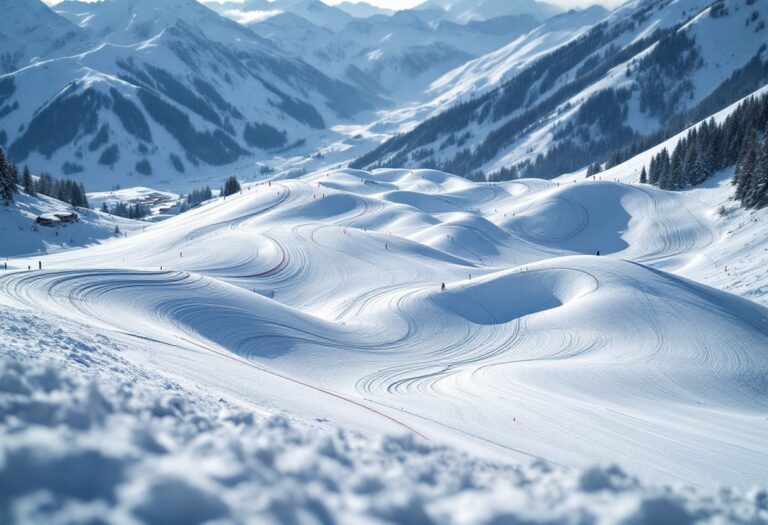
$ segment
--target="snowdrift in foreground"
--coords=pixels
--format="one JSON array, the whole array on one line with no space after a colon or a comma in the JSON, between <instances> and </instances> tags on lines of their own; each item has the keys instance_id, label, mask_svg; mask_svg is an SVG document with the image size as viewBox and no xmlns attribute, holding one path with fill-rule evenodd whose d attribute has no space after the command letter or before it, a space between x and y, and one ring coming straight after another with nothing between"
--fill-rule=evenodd
<instances>
[{"instance_id":1,"label":"snowdrift in foreground","mask_svg":"<svg viewBox=\"0 0 768 525\"><path fill-rule=\"evenodd\" d=\"M278 524L318 523L499 525L504 524L613 524L638 525L726 523L758 525L768 523L768 492L706 491L689 487L649 487L614 466L567 470L540 460L517 468L481 460L409 435L372 438L340 429L320 419L309 425L274 411L253 411L227 400L185 388L174 381L133 366L123 355L129 348L111 337L85 335L84 327L62 323L53 324L34 313L1 308L0 321L5 328L4 358L0 363L0 520L4 523L245 523Z\"/></svg>"}]
</instances>

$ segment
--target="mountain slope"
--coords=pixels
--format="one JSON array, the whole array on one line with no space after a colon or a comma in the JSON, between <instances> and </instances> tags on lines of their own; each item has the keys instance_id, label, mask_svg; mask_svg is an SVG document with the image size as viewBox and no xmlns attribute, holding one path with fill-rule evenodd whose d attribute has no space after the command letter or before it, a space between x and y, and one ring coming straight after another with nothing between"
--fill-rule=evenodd
<instances>
[{"instance_id":1,"label":"mountain slope","mask_svg":"<svg viewBox=\"0 0 768 525\"><path fill-rule=\"evenodd\" d=\"M0 0L0 10L3 14L3 23L0 29L0 75L28 65L30 61L40 56L59 55L84 44L83 36L76 26L54 12L38 0Z\"/></svg>"},{"instance_id":2,"label":"mountain slope","mask_svg":"<svg viewBox=\"0 0 768 525\"><path fill-rule=\"evenodd\" d=\"M254 32L321 69L358 86L362 89L383 94L398 104L423 98L423 91L435 78L473 58L500 47L538 24L538 19L531 15L512 16L462 25L447 21L432 23L424 21L415 10L401 11L389 17L354 20L336 32L304 18L300 11L293 10L250 25Z\"/></svg>"},{"instance_id":3,"label":"mountain slope","mask_svg":"<svg viewBox=\"0 0 768 525\"><path fill-rule=\"evenodd\" d=\"M417 7L418 10L440 9L444 10L457 22L464 23L474 20L486 20L499 17L527 14L532 15L541 20L551 17L560 12L559 8L551 4L532 0L518 0L511 2L504 0L429 0L423 4Z\"/></svg>"},{"instance_id":4,"label":"mountain slope","mask_svg":"<svg viewBox=\"0 0 768 525\"><path fill-rule=\"evenodd\" d=\"M378 15L384 15L388 16L393 14L394 10L386 9L363 2L352 2L346 1L335 5L336 8L340 9L357 18L366 18Z\"/></svg>"},{"instance_id":5,"label":"mountain slope","mask_svg":"<svg viewBox=\"0 0 768 525\"><path fill-rule=\"evenodd\" d=\"M572 11L552 17L531 31L519 37L506 46L469 62L439 78L431 85L428 94L433 98L430 102L431 106L437 104L448 110L449 105L478 95L511 78L543 56L560 46L579 37L608 15L608 11L601 7L595 6L579 11Z\"/></svg>"},{"instance_id":6,"label":"mountain slope","mask_svg":"<svg viewBox=\"0 0 768 525\"><path fill-rule=\"evenodd\" d=\"M286 54L240 25L217 15L193 0L113 0L96 4L70 6L72 16L80 16L80 29L90 40L89 50L67 56L40 59L34 64L0 77L0 107L8 107L0 124L0 135L14 161L29 163L37 168L74 175L86 180L91 189L105 189L135 177L145 179L150 176L181 177L193 166L217 166L301 143L323 133L328 124L373 107L371 100L349 85L333 79L296 58ZM84 6L91 10L83 17Z\"/></svg>"},{"instance_id":7,"label":"mountain slope","mask_svg":"<svg viewBox=\"0 0 768 525\"><path fill-rule=\"evenodd\" d=\"M715 91L727 92L731 102L757 88L768 76L751 62L766 62L765 47L759 35L766 31L759 22L768 16L764 3L746 7L740 0L711 3L697 0L683 0L676 2L631 2L583 35L530 64L497 89L448 109L388 142L352 164L358 167L375 165L438 166L467 175L482 170L487 174L515 167L527 175L552 177L581 167L638 136L656 131L703 102ZM749 69L750 83L742 85L745 71ZM728 79L735 74L741 75L738 81Z\"/></svg>"}]
</instances>

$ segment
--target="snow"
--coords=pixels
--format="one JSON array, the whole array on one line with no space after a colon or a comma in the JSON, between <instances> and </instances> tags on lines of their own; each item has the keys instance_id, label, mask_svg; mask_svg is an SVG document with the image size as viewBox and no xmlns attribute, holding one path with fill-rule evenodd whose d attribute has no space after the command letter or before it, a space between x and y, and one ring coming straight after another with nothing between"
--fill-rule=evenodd
<instances>
[{"instance_id":1,"label":"snow","mask_svg":"<svg viewBox=\"0 0 768 525\"><path fill-rule=\"evenodd\" d=\"M0 269L0 523L136 523L587 524L768 524L768 210L742 211L732 199L729 170L700 186L672 193L637 183L639 171L661 147L674 147L675 138L589 180L582 172L544 180L477 183L435 170L281 172L269 182L244 182L243 191L175 216L165 214L184 191L237 171L241 181L255 181L253 158L221 169L190 168L183 181L156 162L157 179L140 178L142 186L88 194L93 205L152 201L155 222L136 222L78 208L79 222L44 229L33 220L71 209L55 199L18 194L14 206L0 206ZM33 100L52 99L69 80L74 66L83 85L103 93L113 86L132 97L135 90L117 78L116 59L136 54L175 73L188 70L169 55L170 28L187 1L115 0L112 6L64 5L61 12L111 43L83 49L79 40L18 73L21 107L7 118L13 130L34 110ZM554 48L580 35L600 11L563 14L499 51L468 63L433 84L430 102L381 113L375 124L329 120L331 130L311 132L310 145L324 140L326 160L269 158L271 165L305 168L350 158L352 152L480 90L491 88ZM709 60L696 79L696 101L758 47L751 29L721 42L744 18L742 11L723 22L702 14L688 24ZM378 46L357 46L362 61L386 61L394 50L414 44L384 27L374 33ZM677 0L623 38L634 38L701 8L701 0ZM231 42L241 29L201 8L188 14L214 42ZM542 151L551 141L549 125L534 130L500 162ZM87 171L98 190L123 181L133 162ZM232 101L249 92L256 112L268 99L256 80L220 87ZM573 98L568 118L589 93L628 81L623 64ZM303 0L295 5L335 28L350 16ZM250 35L234 49L282 57L270 44ZM174 141L160 126L150 124L158 153L166 157ZM304 44L332 31L306 23L296 29ZM408 28L428 24L411 13L397 17ZM265 11L271 4L255 0L241 12ZM636 1L610 15L619 20L638 6ZM33 155L32 166L66 158ZM639 115L631 114L634 128L653 127ZM271 23L291 23L291 16L277 15ZM266 121L283 117L267 107ZM210 127L193 115L196 128ZM105 116L113 131L121 124ZM733 106L714 116L722 121Z\"/></svg>"},{"instance_id":2,"label":"snow","mask_svg":"<svg viewBox=\"0 0 768 525\"><path fill-rule=\"evenodd\" d=\"M304 422L320 417L350 430L371 434L408 431L437 443L445 443L493 462L524 462L537 458L575 469L615 462L650 483L678 482L713 488L722 484L744 488L763 484L768 466L767 355L768 311L763 306L704 285L721 283L695 268L724 238L720 223L698 197L612 181L517 181L501 184L475 183L437 171L384 170L373 173L342 169L245 187L243 192L95 246L42 256L10 258L9 268L23 270L41 260L45 272L9 271L0 281L0 297L14 308L29 309L146 347L126 356L134 365L219 396L284 410ZM756 258L761 252L757 242L747 248Z\"/></svg>"},{"instance_id":3,"label":"snow","mask_svg":"<svg viewBox=\"0 0 768 525\"><path fill-rule=\"evenodd\" d=\"M177 209L182 200L178 194L145 187L134 187L132 188L120 189L104 192L92 192L87 195L90 204L94 209L99 209L105 204L109 210L119 203L124 203L129 205L142 204L150 211L152 215L163 217L172 209Z\"/></svg>"},{"instance_id":4,"label":"snow","mask_svg":"<svg viewBox=\"0 0 768 525\"><path fill-rule=\"evenodd\" d=\"M407 133L426 120L441 114L458 104L486 95L493 99L506 81L535 64L537 60L570 43L601 23L613 37L612 42L595 51L591 58L599 61L612 46L623 49L658 30L667 29L688 20L680 30L692 38L701 57L700 67L684 78L671 80L691 82L692 92L680 100L674 112L683 112L694 107L753 57L764 53L764 39L757 23L744 24L754 10L761 21L768 16L764 4L757 2L747 8L738 0L727 0L724 5L729 12L728 16L712 17L709 9L711 2L700 0L677 0L669 2L628 2L606 16L598 10L569 12L552 18L505 46L463 64L434 81L427 92L428 100L400 105L394 109L380 112L376 121L355 131L378 145L398 134ZM597 77L591 79L569 99L564 99L516 137L503 128L527 110L536 107L574 79L579 67L588 61L559 67L547 74L556 76L543 93L535 86L531 86L521 107L500 117L485 118L480 108L469 121L448 124L450 130L436 133L428 144L406 139L407 146L400 153L409 154L400 167L417 167L423 165L450 165L452 159L468 150L476 149L497 132L511 140L491 158L464 168L472 172L479 170L490 174L546 154L559 141L558 132L568 129L584 103L601 90L628 88L631 93L625 125L642 136L659 130L663 123L647 111L641 112L636 66L656 45L651 44ZM586 130L593 140L598 140L600 130ZM374 160L387 165L390 155ZM414 153L435 152L425 157Z\"/></svg>"},{"instance_id":5,"label":"snow","mask_svg":"<svg viewBox=\"0 0 768 525\"><path fill-rule=\"evenodd\" d=\"M91 210L71 207L67 204L43 195L32 197L19 193L16 197L16 205L12 207L0 206L0 256L4 264L11 256L38 254L70 249L96 243L115 236L115 227L126 233L142 228L138 223ZM79 220L75 223L63 224L53 227L39 226L35 224L36 217L51 216L56 213L71 213L76 212ZM29 266L37 266L37 259L28 261Z\"/></svg>"},{"instance_id":6,"label":"snow","mask_svg":"<svg viewBox=\"0 0 768 525\"><path fill-rule=\"evenodd\" d=\"M266 123L287 134L286 155L309 158L318 143L344 138L323 128L351 122L350 117L384 100L329 77L295 56L289 55L247 28L217 14L194 0L113 0L95 3L63 2L55 8L78 25L69 22L36 0L29 0L45 11L47 15L75 36L58 44L54 52L40 53L35 61L25 60L3 72L2 79L12 86L3 104L4 114L0 134L15 161L56 174L65 172L91 190L103 191L116 186L150 186L184 192L207 183L216 187L229 175L247 170L249 180L258 174L256 161L280 162L278 154L249 146L243 137L246 124ZM194 133L226 133L239 147L213 147L214 154L205 160L194 158L196 149L180 139L186 126L160 116L154 119L137 94L147 88L187 116ZM96 101L87 119L59 129L46 142L32 125L46 106L66 114L66 104L74 104L77 97ZM135 130L108 101L114 91L135 105L135 118L146 121L146 130ZM179 86L152 89L154 82L146 77L148 68L154 68L179 81ZM308 106L285 110L283 100L301 100ZM14 8L13 15L23 20L31 18L30 12ZM120 152L116 155L101 158L107 148ZM30 147L16 147L24 137ZM137 167L140 162L149 163L151 170ZM221 71L221 63L230 64L229 72ZM315 118L314 128L302 119ZM42 26L45 34L58 35ZM107 140L93 140L98 134Z\"/></svg>"},{"instance_id":7,"label":"snow","mask_svg":"<svg viewBox=\"0 0 768 525\"><path fill-rule=\"evenodd\" d=\"M765 241L768 236L765 226L768 215L768 210L743 210L733 198L734 189L731 183L733 167L716 175L703 184L675 193L681 201L688 202L713 229L712 242L698 250L691 251L682 264L667 266L670 270L720 289L744 296L768 306L768 287L766 283L766 268L768 264L768 246ZM592 178L634 184L638 183L642 166L648 167L653 156L665 148L669 151L673 151L678 142L693 128L700 126L700 122L621 164L605 171ZM747 98L764 94L768 89L764 87L710 116L720 124ZM561 184L583 179L585 171L574 174L568 174L556 179Z\"/></svg>"},{"instance_id":8,"label":"snow","mask_svg":"<svg viewBox=\"0 0 768 525\"><path fill-rule=\"evenodd\" d=\"M443 109L497 86L532 64L538 59L580 36L606 16L606 11L596 7L581 11L572 11L548 20L532 31L519 37L506 46L468 62L446 74L432 83L428 92L431 97L430 102L432 106L440 104Z\"/></svg>"},{"instance_id":9,"label":"snow","mask_svg":"<svg viewBox=\"0 0 768 525\"><path fill-rule=\"evenodd\" d=\"M568 469L539 460L516 466L488 462L407 434L373 437L341 428L326 420L300 421L283 412L221 398L196 386L184 386L169 376L134 365L129 354L153 343L122 340L113 335L91 335L90 327L50 320L31 311L1 308L4 354L0 367L0 519L5 523L185 523L222 522L275 524L296 523L440 523L458 525L512 523L735 523L768 523L768 494L763 490L709 492L701 489L645 485L616 466L594 466L584 469Z\"/></svg>"}]
</instances>

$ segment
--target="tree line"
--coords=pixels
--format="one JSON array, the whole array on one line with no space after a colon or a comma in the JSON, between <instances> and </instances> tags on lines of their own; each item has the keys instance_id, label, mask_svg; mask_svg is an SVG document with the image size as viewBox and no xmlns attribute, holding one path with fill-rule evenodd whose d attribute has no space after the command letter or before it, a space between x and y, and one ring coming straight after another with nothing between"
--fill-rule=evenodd
<instances>
[{"instance_id":1,"label":"tree line","mask_svg":"<svg viewBox=\"0 0 768 525\"><path fill-rule=\"evenodd\" d=\"M643 169L641 180L646 176L647 182L666 190L677 190L702 183L718 171L735 166L733 181L736 186L736 197L746 208L759 208L768 204L768 138L766 134L768 123L768 93L757 97L751 97L743 102L721 124L711 119L692 129L680 139L671 153L665 148L652 158L648 170Z\"/></svg>"},{"instance_id":2,"label":"tree line","mask_svg":"<svg viewBox=\"0 0 768 525\"><path fill-rule=\"evenodd\" d=\"M2 148L0 148L0 201L7 206L14 202L14 195L18 190L18 186L22 186L22 191L28 195L33 196L41 194L66 202L73 206L87 208L89 205L83 184L67 179L57 179L46 173L42 173L36 180L32 177L29 168L25 166L20 174L17 165L8 158Z\"/></svg>"},{"instance_id":3,"label":"tree line","mask_svg":"<svg viewBox=\"0 0 768 525\"><path fill-rule=\"evenodd\" d=\"M111 207L107 206L106 202L103 203L100 211L112 215L130 219L139 220L149 215L150 211L149 208L141 203L130 204L120 201L115 204Z\"/></svg>"},{"instance_id":4,"label":"tree line","mask_svg":"<svg viewBox=\"0 0 768 525\"><path fill-rule=\"evenodd\" d=\"M209 186L205 186L205 187L193 190L185 196L182 205L181 203L180 213L183 213L213 198L213 193Z\"/></svg>"}]
</instances>

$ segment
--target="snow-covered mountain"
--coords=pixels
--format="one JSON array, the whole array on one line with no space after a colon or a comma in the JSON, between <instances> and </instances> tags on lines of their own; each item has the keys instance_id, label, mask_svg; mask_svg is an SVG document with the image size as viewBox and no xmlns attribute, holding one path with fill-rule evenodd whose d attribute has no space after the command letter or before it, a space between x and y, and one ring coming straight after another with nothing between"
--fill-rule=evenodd
<instances>
[{"instance_id":1,"label":"snow-covered mountain","mask_svg":"<svg viewBox=\"0 0 768 525\"><path fill-rule=\"evenodd\" d=\"M436 79L424 90L423 101L408 105L402 105L394 110L383 113L380 119L365 127L363 132L371 136L387 137L409 132L420 123L441 113L460 103L469 101L496 87L562 45L589 31L593 26L607 16L608 11L598 6L579 11L571 11L552 17L531 31L513 40L510 44L459 66Z\"/></svg>"},{"instance_id":2,"label":"snow-covered mountain","mask_svg":"<svg viewBox=\"0 0 768 525\"><path fill-rule=\"evenodd\" d=\"M294 146L325 133L329 124L373 107L379 100L365 96L356 88L327 76L295 56L287 55L246 28L211 11L194 0L112 0L93 4L66 2L57 6L58 13L74 22L70 24L36 0L25 0L76 35L50 56L38 57L35 62L0 77L1 140L15 161L66 174L78 174L93 190L126 183L133 177L147 181L184 176L191 169L204 169ZM28 23L19 18L19 25L34 23L35 10L29 10Z\"/></svg>"},{"instance_id":3,"label":"snow-covered mountain","mask_svg":"<svg viewBox=\"0 0 768 525\"><path fill-rule=\"evenodd\" d=\"M339 7L329 5L319 0L246 0L242 2L228 2L206 1L205 5L225 16L237 19L242 23L260 21L271 16L283 13L291 13L299 16L318 26L334 30L339 30L356 18Z\"/></svg>"},{"instance_id":4,"label":"snow-covered mountain","mask_svg":"<svg viewBox=\"0 0 768 525\"><path fill-rule=\"evenodd\" d=\"M486 20L494 18L527 14L532 15L541 20L553 16L562 10L556 6L548 3L532 0L429 0L414 9L418 10L428 10L439 9L443 10L454 20L461 23L465 23L474 20Z\"/></svg>"},{"instance_id":5,"label":"snow-covered mountain","mask_svg":"<svg viewBox=\"0 0 768 525\"><path fill-rule=\"evenodd\" d=\"M449 21L426 22L417 10L400 11L390 16L354 20L338 31L312 23L293 10L250 25L254 31L277 46L305 59L309 63L363 89L379 93L392 99L394 105L422 99L425 88L438 77L474 58L501 47L539 24L539 19L532 15L519 15L461 24Z\"/></svg>"},{"instance_id":6,"label":"snow-covered mountain","mask_svg":"<svg viewBox=\"0 0 768 525\"><path fill-rule=\"evenodd\" d=\"M384 15L388 16L393 14L394 10L379 7L365 2L354 2L346 1L335 5L336 8L340 9L357 18L366 18L378 15Z\"/></svg>"},{"instance_id":7,"label":"snow-covered mountain","mask_svg":"<svg viewBox=\"0 0 768 525\"><path fill-rule=\"evenodd\" d=\"M0 11L4 18L0 29L0 75L17 70L28 65L34 60L42 56L59 55L67 49L85 45L83 36L72 23L59 16L38 0L0 0Z\"/></svg>"},{"instance_id":8,"label":"snow-covered mountain","mask_svg":"<svg viewBox=\"0 0 768 525\"><path fill-rule=\"evenodd\" d=\"M614 12L604 21L585 31L577 25L564 33L565 41L554 38L551 52L529 53L524 46L537 39L521 39L522 49L516 43L453 72L438 84L438 95L454 92L460 103L420 123L416 121L401 134L355 162L354 166L390 165L401 166L437 166L467 175L483 170L486 175L505 169L504 177L520 175L552 177L609 157L612 151L626 146L637 138L666 128L681 130L693 114L708 115L761 86L768 78L767 56L764 36L768 8L765 3L739 0L682 0L631 2ZM476 93L473 86L488 86L503 78L505 83L487 93ZM442 108L451 101L451 95L441 100Z\"/></svg>"},{"instance_id":9,"label":"snow-covered mountain","mask_svg":"<svg viewBox=\"0 0 768 525\"><path fill-rule=\"evenodd\" d=\"M524 69L562 45L585 33L607 16L609 11L599 6L594 6L583 10L574 10L549 18L533 30L519 37L506 46L470 61L455 69L433 82L427 94L431 98L430 105L438 105L445 109L456 103L481 94L511 78Z\"/></svg>"}]
</instances>

